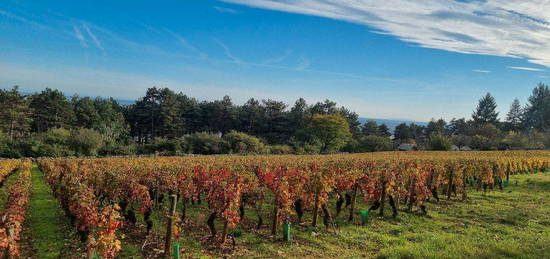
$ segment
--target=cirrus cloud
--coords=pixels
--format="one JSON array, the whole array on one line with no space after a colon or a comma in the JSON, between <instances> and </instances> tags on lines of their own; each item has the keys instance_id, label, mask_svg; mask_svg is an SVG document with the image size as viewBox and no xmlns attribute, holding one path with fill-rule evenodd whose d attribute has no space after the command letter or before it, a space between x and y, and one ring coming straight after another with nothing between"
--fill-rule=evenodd
<instances>
[{"instance_id":1,"label":"cirrus cloud","mask_svg":"<svg viewBox=\"0 0 550 259\"><path fill-rule=\"evenodd\" d=\"M223 1L274 10L325 17L365 25L375 29L377 33L392 35L406 42L415 43L422 47L438 49L460 53L489 55L506 57L523 58L534 64L550 67L550 10L550 1L546 0L467 0L456 1L446 0L426 0L422 1L394 0L380 1L376 0L225 0Z\"/></svg>"}]
</instances>

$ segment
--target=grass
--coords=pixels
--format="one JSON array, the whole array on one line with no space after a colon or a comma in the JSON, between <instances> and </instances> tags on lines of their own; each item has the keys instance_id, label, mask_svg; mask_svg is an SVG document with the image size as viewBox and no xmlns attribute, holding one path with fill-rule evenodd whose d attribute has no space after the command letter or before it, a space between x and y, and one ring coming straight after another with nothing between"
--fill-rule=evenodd
<instances>
[{"instance_id":1,"label":"grass","mask_svg":"<svg viewBox=\"0 0 550 259\"><path fill-rule=\"evenodd\" d=\"M32 185L30 205L28 212L27 218L24 224L23 241L23 249L24 257L39 258L71 258L78 257L83 251L81 246L74 237L74 234L68 220L64 215L58 203L52 195L50 190L46 183L42 172L35 166L32 169Z\"/></svg>"}]
</instances>

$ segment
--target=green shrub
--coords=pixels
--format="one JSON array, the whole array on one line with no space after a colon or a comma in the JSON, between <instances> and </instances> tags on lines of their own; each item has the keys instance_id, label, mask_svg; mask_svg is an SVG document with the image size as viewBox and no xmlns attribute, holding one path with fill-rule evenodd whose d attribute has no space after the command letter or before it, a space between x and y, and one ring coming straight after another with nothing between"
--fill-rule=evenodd
<instances>
[{"instance_id":1,"label":"green shrub","mask_svg":"<svg viewBox=\"0 0 550 259\"><path fill-rule=\"evenodd\" d=\"M240 132L233 131L223 136L223 149L224 153L235 154L260 154L266 152L266 146L259 138Z\"/></svg>"},{"instance_id":2,"label":"green shrub","mask_svg":"<svg viewBox=\"0 0 550 259\"><path fill-rule=\"evenodd\" d=\"M502 149L521 150L542 149L544 148L544 136L536 132L532 132L530 135L515 132L511 131L503 138L500 144L500 148Z\"/></svg>"},{"instance_id":3,"label":"green shrub","mask_svg":"<svg viewBox=\"0 0 550 259\"><path fill-rule=\"evenodd\" d=\"M479 150L496 150L498 146L498 142L494 139L489 138L481 135L476 135L472 137L472 139L471 144L472 148Z\"/></svg>"},{"instance_id":4,"label":"green shrub","mask_svg":"<svg viewBox=\"0 0 550 259\"><path fill-rule=\"evenodd\" d=\"M183 139L170 139L158 137L149 143L139 146L138 153L141 154L151 154L160 153L166 155L175 155L185 153L189 150L185 144Z\"/></svg>"},{"instance_id":5,"label":"green shrub","mask_svg":"<svg viewBox=\"0 0 550 259\"><path fill-rule=\"evenodd\" d=\"M387 137L373 135L369 135L358 140L352 148L351 152L368 152L385 151L392 150L393 146L392 141Z\"/></svg>"},{"instance_id":6,"label":"green shrub","mask_svg":"<svg viewBox=\"0 0 550 259\"><path fill-rule=\"evenodd\" d=\"M75 130L71 131L69 143L71 148L74 152L76 156L97 156L100 149L104 146L105 142L105 138L101 134L94 130L84 128L80 128Z\"/></svg>"},{"instance_id":7,"label":"green shrub","mask_svg":"<svg viewBox=\"0 0 550 259\"><path fill-rule=\"evenodd\" d=\"M189 146L189 152L195 154L203 154L207 155L212 154L222 154L222 139L217 135L204 132L195 133L185 136L184 139L185 143Z\"/></svg>"},{"instance_id":8,"label":"green shrub","mask_svg":"<svg viewBox=\"0 0 550 259\"><path fill-rule=\"evenodd\" d=\"M293 154L294 152L293 148L291 146L285 145L269 145L268 148L270 154Z\"/></svg>"},{"instance_id":9,"label":"green shrub","mask_svg":"<svg viewBox=\"0 0 550 259\"><path fill-rule=\"evenodd\" d=\"M433 150L446 151L451 149L452 143L449 139L445 137L440 135L436 135L431 137L429 144L430 149Z\"/></svg>"},{"instance_id":10,"label":"green shrub","mask_svg":"<svg viewBox=\"0 0 550 259\"><path fill-rule=\"evenodd\" d=\"M69 142L71 138L71 132L68 130L60 128L53 128L39 135L38 136L41 142L45 144L58 145L69 145Z\"/></svg>"},{"instance_id":11,"label":"green shrub","mask_svg":"<svg viewBox=\"0 0 550 259\"><path fill-rule=\"evenodd\" d=\"M115 141L107 141L103 147L97 152L101 156L118 156L133 155L137 153L137 148L135 144L129 144L119 143Z\"/></svg>"},{"instance_id":12,"label":"green shrub","mask_svg":"<svg viewBox=\"0 0 550 259\"><path fill-rule=\"evenodd\" d=\"M75 152L71 148L70 144L71 140L71 132L67 130L59 128L54 128L40 134L29 140L30 150L31 150L30 155L36 157L57 157L74 156Z\"/></svg>"},{"instance_id":13,"label":"green shrub","mask_svg":"<svg viewBox=\"0 0 550 259\"><path fill-rule=\"evenodd\" d=\"M313 139L309 141L302 141L294 142L292 143L296 154L317 154L321 153L321 152L323 145L320 141L316 139Z\"/></svg>"}]
</instances>

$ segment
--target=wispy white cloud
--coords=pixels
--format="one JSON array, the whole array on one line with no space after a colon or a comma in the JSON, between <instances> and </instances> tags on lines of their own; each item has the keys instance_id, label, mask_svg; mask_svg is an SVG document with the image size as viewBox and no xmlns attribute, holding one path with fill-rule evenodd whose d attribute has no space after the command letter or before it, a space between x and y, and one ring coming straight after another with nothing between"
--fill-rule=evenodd
<instances>
[{"instance_id":1,"label":"wispy white cloud","mask_svg":"<svg viewBox=\"0 0 550 259\"><path fill-rule=\"evenodd\" d=\"M281 62L288 58L293 52L293 50L289 50L291 49L287 50L282 54L283 55L273 57L266 59L260 63L264 64L276 64Z\"/></svg>"},{"instance_id":2,"label":"wispy white cloud","mask_svg":"<svg viewBox=\"0 0 550 259\"><path fill-rule=\"evenodd\" d=\"M81 47L85 48L89 47L88 46L84 37L79 27L75 25L73 25L74 37L78 40L79 40Z\"/></svg>"},{"instance_id":3,"label":"wispy white cloud","mask_svg":"<svg viewBox=\"0 0 550 259\"><path fill-rule=\"evenodd\" d=\"M542 69L530 67L511 66L507 66L508 69L522 70L527 71L536 71L540 72L541 71L545 71Z\"/></svg>"},{"instance_id":4,"label":"wispy white cloud","mask_svg":"<svg viewBox=\"0 0 550 259\"><path fill-rule=\"evenodd\" d=\"M520 58L524 58L532 63L550 67L550 10L550 0L490 0L454 1L432 0L417 1L401 0L389 0L385 1L373 0L352 1L348 0L223 0L228 2L269 9L324 17L366 25L384 34L393 35L404 41L415 43L422 47L440 49L459 53L478 54Z\"/></svg>"},{"instance_id":5,"label":"wispy white cloud","mask_svg":"<svg viewBox=\"0 0 550 259\"><path fill-rule=\"evenodd\" d=\"M28 24L34 27L41 29L48 29L48 26L45 25L31 20L22 16L11 13L0 9L0 16L3 16L9 19L17 21L21 23Z\"/></svg>"},{"instance_id":6,"label":"wispy white cloud","mask_svg":"<svg viewBox=\"0 0 550 259\"><path fill-rule=\"evenodd\" d=\"M224 54L235 63L239 64L243 64L244 62L240 59L238 57L234 56L230 50L227 45L226 45L222 42L216 38L214 38L215 42L224 50Z\"/></svg>"},{"instance_id":7,"label":"wispy white cloud","mask_svg":"<svg viewBox=\"0 0 550 259\"><path fill-rule=\"evenodd\" d=\"M201 58L205 58L209 56L205 53L201 51L193 45L188 42L185 38L178 34L170 30L166 29L163 30L173 37L185 48L196 54Z\"/></svg>"},{"instance_id":8,"label":"wispy white cloud","mask_svg":"<svg viewBox=\"0 0 550 259\"><path fill-rule=\"evenodd\" d=\"M238 12L239 11L230 8L218 6L213 6L214 9L221 13L237 14Z\"/></svg>"},{"instance_id":9,"label":"wispy white cloud","mask_svg":"<svg viewBox=\"0 0 550 259\"><path fill-rule=\"evenodd\" d=\"M301 70L305 70L309 68L311 64L310 60L305 56L301 56L298 65L296 66L296 70L303 71Z\"/></svg>"},{"instance_id":10,"label":"wispy white cloud","mask_svg":"<svg viewBox=\"0 0 550 259\"><path fill-rule=\"evenodd\" d=\"M480 73L491 73L491 71L487 70L477 69L472 70L473 72Z\"/></svg>"},{"instance_id":11,"label":"wispy white cloud","mask_svg":"<svg viewBox=\"0 0 550 259\"><path fill-rule=\"evenodd\" d=\"M88 35L92 40L92 41L97 48L102 50L104 49L101 43L98 39L96 35L93 33L92 32L89 27L85 24L82 25L82 26L87 33Z\"/></svg>"}]
</instances>

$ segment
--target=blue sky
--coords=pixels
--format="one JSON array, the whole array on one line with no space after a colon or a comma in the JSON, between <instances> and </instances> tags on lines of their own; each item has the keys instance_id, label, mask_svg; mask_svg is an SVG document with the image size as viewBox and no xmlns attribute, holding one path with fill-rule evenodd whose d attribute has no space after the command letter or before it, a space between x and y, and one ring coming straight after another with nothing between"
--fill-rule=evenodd
<instances>
[{"instance_id":1,"label":"blue sky","mask_svg":"<svg viewBox=\"0 0 550 259\"><path fill-rule=\"evenodd\" d=\"M24 92L37 91L47 87L60 89L68 94L111 96L122 99L132 99L142 96L146 88L154 86L167 87L201 99L213 100L229 94L235 103L242 104L249 98L282 100L290 104L302 96L310 103L328 98L348 107L364 117L387 118L403 118L426 121L432 118L469 117L479 98L489 91L495 96L502 114L506 113L512 100L517 97L524 103L536 83L550 83L550 15L548 2L543 0L429 0L417 1L395 0L382 1L316 0L214 0L101 1L38 1L3 0L0 9L0 85L4 89L18 84Z\"/></svg>"}]
</instances>

